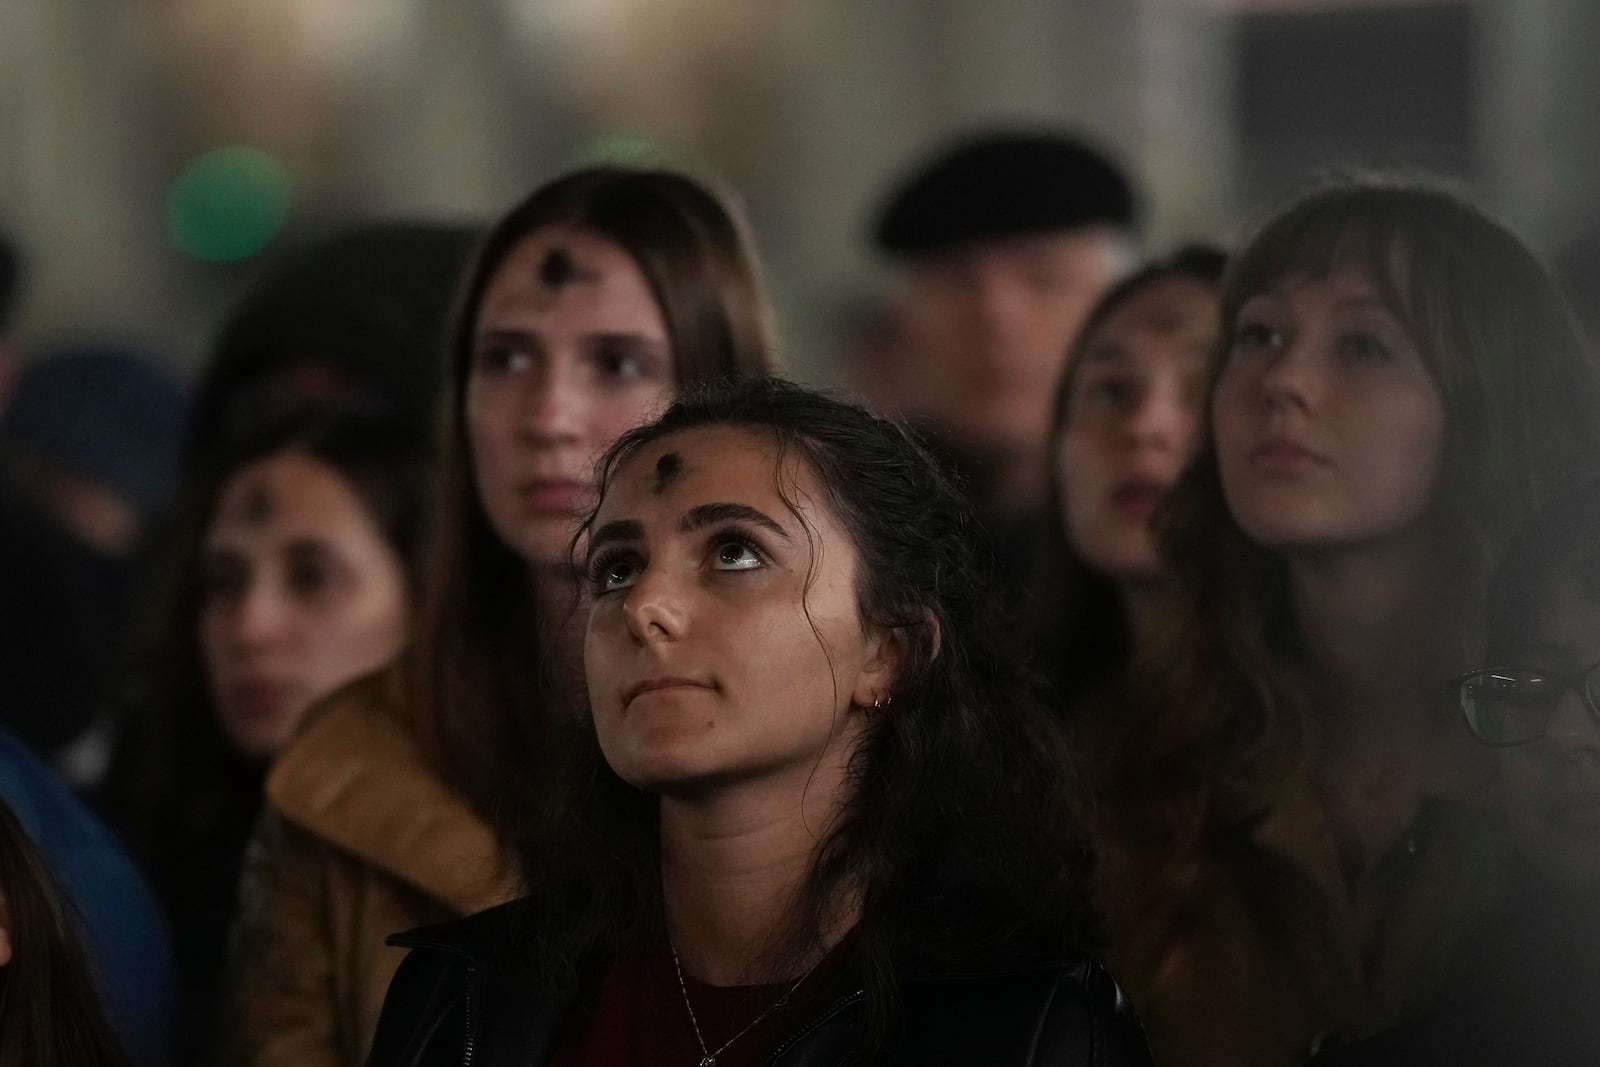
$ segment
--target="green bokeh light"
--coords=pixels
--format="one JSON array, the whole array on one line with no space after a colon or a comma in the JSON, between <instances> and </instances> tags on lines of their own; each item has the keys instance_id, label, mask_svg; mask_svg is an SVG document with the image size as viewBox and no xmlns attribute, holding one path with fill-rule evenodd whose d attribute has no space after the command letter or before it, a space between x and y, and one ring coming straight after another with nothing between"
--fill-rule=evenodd
<instances>
[{"instance_id":1,"label":"green bokeh light","mask_svg":"<svg viewBox=\"0 0 1600 1067\"><path fill-rule=\"evenodd\" d=\"M260 252L282 231L289 217L293 196L293 180L287 168L268 152L245 146L228 146L209 151L188 165L173 184L167 199L167 221L170 238L184 253L206 262L229 262L245 259Z\"/></svg>"},{"instance_id":2,"label":"green bokeh light","mask_svg":"<svg viewBox=\"0 0 1600 1067\"><path fill-rule=\"evenodd\" d=\"M671 167L678 163L672 153L649 137L627 132L615 131L591 136L583 141L572 151L568 162L572 167L602 165L637 167Z\"/></svg>"}]
</instances>

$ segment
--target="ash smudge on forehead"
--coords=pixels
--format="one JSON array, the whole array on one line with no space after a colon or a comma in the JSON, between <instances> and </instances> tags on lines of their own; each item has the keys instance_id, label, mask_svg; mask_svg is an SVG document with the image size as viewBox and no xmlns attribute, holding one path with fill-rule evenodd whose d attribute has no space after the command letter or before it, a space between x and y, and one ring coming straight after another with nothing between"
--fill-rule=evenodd
<instances>
[{"instance_id":1,"label":"ash smudge on forehead","mask_svg":"<svg viewBox=\"0 0 1600 1067\"><path fill-rule=\"evenodd\" d=\"M558 289L574 279L577 273L576 265L570 253L564 248L558 247L550 250L543 259L539 269L539 276L542 283L549 288Z\"/></svg>"},{"instance_id":2,"label":"ash smudge on forehead","mask_svg":"<svg viewBox=\"0 0 1600 1067\"><path fill-rule=\"evenodd\" d=\"M654 489L658 495L662 493L681 475L683 468L683 459L677 452L668 452L661 455L658 459L655 466L655 480Z\"/></svg>"},{"instance_id":3,"label":"ash smudge on forehead","mask_svg":"<svg viewBox=\"0 0 1600 1067\"><path fill-rule=\"evenodd\" d=\"M255 527L270 521L275 510L275 503L273 495L266 483L258 481L249 487L242 502L241 513L244 520Z\"/></svg>"}]
</instances>

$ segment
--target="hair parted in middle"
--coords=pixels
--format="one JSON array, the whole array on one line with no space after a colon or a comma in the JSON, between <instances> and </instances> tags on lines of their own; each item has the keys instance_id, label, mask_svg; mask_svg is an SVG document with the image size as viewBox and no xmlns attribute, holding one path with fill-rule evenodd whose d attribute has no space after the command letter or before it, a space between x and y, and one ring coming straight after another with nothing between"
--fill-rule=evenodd
<instances>
[{"instance_id":1,"label":"hair parted in middle","mask_svg":"<svg viewBox=\"0 0 1600 1067\"><path fill-rule=\"evenodd\" d=\"M1232 344L1241 306L1266 287L1297 279L1323 279L1346 267L1361 271L1417 347L1444 400L1446 424L1439 475L1423 519L1450 585L1433 659L1417 668L1444 683L1479 657L1484 639L1486 588L1495 561L1517 529L1566 484L1600 459L1600 367L1585 348L1569 310L1541 264L1514 234L1459 195L1431 181L1373 175L1332 181L1306 192L1268 220L1231 264L1222 284L1222 329L1212 368L1213 386ZM1304 660L1283 557L1249 540L1226 506L1209 412L1201 446L1157 520L1163 551L1179 574L1185 616L1172 642L1139 668L1119 758L1106 770L1103 812L1114 812L1124 842L1141 841L1173 862L1208 838L1257 817L1273 782L1295 773L1300 759L1298 667Z\"/></svg>"},{"instance_id":2,"label":"hair parted in middle","mask_svg":"<svg viewBox=\"0 0 1600 1067\"><path fill-rule=\"evenodd\" d=\"M1112 581L1086 567L1070 544L1063 516L1062 487L1070 473L1063 470L1059 451L1080 376L1084 351L1106 319L1129 300L1153 285L1182 280L1216 291L1220 286L1227 256L1220 248L1192 243L1145 265L1113 286L1094 304L1070 349L1065 370L1057 383L1047 447L1046 524L1040 535L1030 609L1039 638L1041 660L1048 664L1064 711L1125 669L1130 651L1122 608Z\"/></svg>"},{"instance_id":3,"label":"hair parted in middle","mask_svg":"<svg viewBox=\"0 0 1600 1067\"><path fill-rule=\"evenodd\" d=\"M906 661L888 701L868 717L865 736L849 761L848 796L836 821L822 831L792 922L770 948L774 972L813 951L842 893L857 893L862 911L852 941L878 1021L885 1019L896 975L908 966L1049 952L1070 942L1077 920L1082 857L1070 825L1071 764L1064 734L1046 708L1037 681L1024 665L996 592L992 560L984 558L977 519L955 480L908 430L853 404L776 379L725 382L689 392L654 423L630 432L616 443L601 465L602 496L621 467L650 443L705 427L738 428L775 445L774 477L786 501L796 492L782 474L798 459L824 489L823 502L849 537L856 555L856 601L863 626L898 629L905 635ZM524 858L530 885L552 919L534 934L535 958L547 983L559 987L583 980L589 966L660 928L662 912L655 798L623 782L605 763L591 720L578 721L557 784L543 811L543 832Z\"/></svg>"},{"instance_id":4,"label":"hair parted in middle","mask_svg":"<svg viewBox=\"0 0 1600 1067\"><path fill-rule=\"evenodd\" d=\"M537 189L490 228L464 281L452 326L446 387L441 409L439 476L435 496L433 551L426 565L413 645L403 658L408 723L446 781L462 793L504 842L514 842L537 805L536 785L556 688L553 666L538 647L539 630L528 564L496 536L477 494L464 407L479 308L500 267L522 241L549 226L605 237L626 252L641 272L663 315L678 386L727 375L766 375L776 364L776 343L758 261L741 215L731 198L686 175L663 170L596 167L572 172Z\"/></svg>"},{"instance_id":5,"label":"hair parted in middle","mask_svg":"<svg viewBox=\"0 0 1600 1067\"><path fill-rule=\"evenodd\" d=\"M215 832L213 823L258 807L261 762L236 751L225 736L210 694L195 625L204 607L203 545L226 487L247 468L277 457L302 454L331 470L349 489L401 565L407 596L414 596L429 534L421 488L428 480L427 449L407 422L391 417L348 412L307 410L249 427L214 448L206 463L192 471L173 515L165 549L162 593L151 613L149 645L131 693L138 711L128 728L122 765L113 772L119 824L144 853L140 859L161 871L189 861L190 834Z\"/></svg>"}]
</instances>

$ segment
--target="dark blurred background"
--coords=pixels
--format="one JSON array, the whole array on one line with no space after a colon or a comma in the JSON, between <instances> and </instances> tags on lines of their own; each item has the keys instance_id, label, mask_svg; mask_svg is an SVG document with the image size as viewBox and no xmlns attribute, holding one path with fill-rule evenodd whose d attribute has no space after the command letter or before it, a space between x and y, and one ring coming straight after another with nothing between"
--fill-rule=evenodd
<instances>
[{"instance_id":1,"label":"dark blurred background","mask_svg":"<svg viewBox=\"0 0 1600 1067\"><path fill-rule=\"evenodd\" d=\"M1419 166L1460 176L1546 255L1561 256L1600 220L1590 181L1600 157L1600 126L1593 119L1600 69L1588 53L1600 34L1600 4L1587 0L361 0L5 0L0 5L0 223L27 255L16 337L26 352L64 336L116 336L191 367L224 309L272 253L355 218L403 214L445 219L488 216L561 168L590 158L664 159L719 174L744 194L770 271L794 368L802 377L825 378L855 309L869 299L879 275L863 237L864 219L886 186L938 139L993 120L1044 120L1082 131L1126 160L1147 191L1152 248L1195 237L1227 240L1245 218L1306 177L1337 162Z\"/></svg>"}]
</instances>

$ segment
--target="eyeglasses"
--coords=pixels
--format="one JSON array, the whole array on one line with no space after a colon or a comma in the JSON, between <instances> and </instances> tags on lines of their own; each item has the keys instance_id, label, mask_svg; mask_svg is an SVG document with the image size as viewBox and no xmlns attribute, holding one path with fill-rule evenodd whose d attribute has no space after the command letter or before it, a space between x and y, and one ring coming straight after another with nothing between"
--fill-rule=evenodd
<instances>
[{"instance_id":1,"label":"eyeglasses","mask_svg":"<svg viewBox=\"0 0 1600 1067\"><path fill-rule=\"evenodd\" d=\"M1458 702L1470 728L1480 741L1492 746L1513 746L1533 741L1545 735L1557 706L1566 692L1577 691L1595 722L1600 725L1600 661L1573 675L1565 675L1534 668L1486 669L1465 674L1458 680Z\"/></svg>"}]
</instances>

